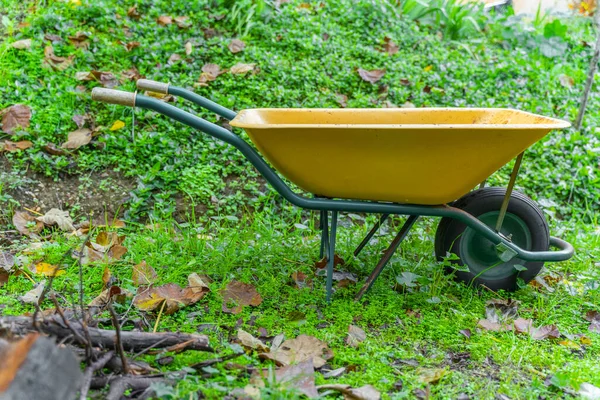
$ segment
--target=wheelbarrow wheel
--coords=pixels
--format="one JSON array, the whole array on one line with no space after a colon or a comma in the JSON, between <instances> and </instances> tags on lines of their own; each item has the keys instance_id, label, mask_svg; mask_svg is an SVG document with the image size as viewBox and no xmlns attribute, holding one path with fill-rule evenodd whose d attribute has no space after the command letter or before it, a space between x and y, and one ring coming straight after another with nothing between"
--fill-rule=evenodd
<instances>
[{"instance_id":1,"label":"wheelbarrow wheel","mask_svg":"<svg viewBox=\"0 0 600 400\"><path fill-rule=\"evenodd\" d=\"M450 218L442 218L437 229L435 241L435 255L440 262L450 253L459 257L451 261L456 266L446 266L446 272L455 274L457 280L485 286L493 290L515 291L518 287L518 280L521 279L526 283L532 280L542 268L544 262L527 262L517 258L504 263L498 256L494 244L460 221ZM512 192L506 215L502 226L501 233L523 249L531 251L545 251L549 249L549 229L543 213L533 201L521 193ZM474 191L464 196L452 205L469 213L494 229L506 191L506 188L489 187Z\"/></svg>"}]
</instances>

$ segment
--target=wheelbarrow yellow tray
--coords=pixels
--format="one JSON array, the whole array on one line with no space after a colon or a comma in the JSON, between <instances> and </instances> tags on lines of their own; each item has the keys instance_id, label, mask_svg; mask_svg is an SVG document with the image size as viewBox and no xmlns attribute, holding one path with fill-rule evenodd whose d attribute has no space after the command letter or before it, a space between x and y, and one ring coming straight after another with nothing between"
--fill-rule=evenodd
<instances>
[{"instance_id":1,"label":"wheelbarrow yellow tray","mask_svg":"<svg viewBox=\"0 0 600 400\"><path fill-rule=\"evenodd\" d=\"M271 108L243 110L230 122L231 126L243 128L264 157L284 176L304 190L322 197L383 201L429 205L442 204L458 199L552 130L568 127L566 122L517 110L501 109L418 108L410 109L284 109Z\"/></svg>"},{"instance_id":2,"label":"wheelbarrow yellow tray","mask_svg":"<svg viewBox=\"0 0 600 400\"><path fill-rule=\"evenodd\" d=\"M532 200L513 189L525 149L552 130L568 127L566 122L521 111L501 109L464 109L442 108L391 109L251 109L236 113L186 89L148 80L137 80L139 89L182 97L223 117L234 127L244 128L259 151L233 132L152 97L96 87L91 94L95 100L153 110L237 148L282 197L298 207L320 212L321 256L327 258L327 301L331 298L338 215L342 212L376 213L381 217L354 251L356 258L389 215L407 215L406 220L357 295L358 300L370 288L420 216L442 217L436 232L435 253L440 262L450 254L457 256L444 264L446 270L459 280L484 285L493 290L513 290L533 279L546 261L563 261L572 257L574 250L570 244L550 235L544 214ZM507 188L485 187L485 179L516 156ZM308 194L293 190L280 175L304 189Z\"/></svg>"}]
</instances>

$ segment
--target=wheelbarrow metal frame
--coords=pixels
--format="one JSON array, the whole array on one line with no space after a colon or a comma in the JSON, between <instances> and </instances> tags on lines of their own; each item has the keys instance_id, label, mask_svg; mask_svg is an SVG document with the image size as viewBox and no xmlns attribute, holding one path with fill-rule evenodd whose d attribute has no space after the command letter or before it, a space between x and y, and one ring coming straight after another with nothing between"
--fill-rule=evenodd
<instances>
[{"instance_id":1,"label":"wheelbarrow metal frame","mask_svg":"<svg viewBox=\"0 0 600 400\"><path fill-rule=\"evenodd\" d=\"M574 252L573 246L567 242L555 237L550 237L550 246L558 248L558 251L530 251L522 249L472 215L458 208L447 205L426 205L335 199L317 197L309 198L294 192L251 145L225 128L218 126L188 112L154 98L129 92L130 97L124 98L123 92L96 88L92 94L96 100L125 105L134 106L154 111L208 134L237 148L281 196L291 203L301 208L320 211L322 232L321 245L321 255L325 250L328 261L327 268L327 301L331 298L338 212L342 212L383 214L381 218L356 250L357 255L384 220L390 215L407 215L408 219L357 296L358 299L368 290L416 221L420 216L439 217L448 217L458 220L487 238L503 252L526 261L562 261L570 259ZM151 81L140 80L137 87L180 96L229 120L235 117L236 113L188 90L166 84L158 88L147 83L156 83ZM328 223L328 214L331 213L331 224Z\"/></svg>"}]
</instances>

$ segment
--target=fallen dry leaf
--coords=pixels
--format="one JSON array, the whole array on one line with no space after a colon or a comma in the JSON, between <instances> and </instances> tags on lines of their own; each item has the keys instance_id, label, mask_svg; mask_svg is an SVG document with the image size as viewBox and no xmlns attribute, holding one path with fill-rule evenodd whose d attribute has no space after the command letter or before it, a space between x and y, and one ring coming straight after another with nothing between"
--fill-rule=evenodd
<instances>
[{"instance_id":1,"label":"fallen dry leaf","mask_svg":"<svg viewBox=\"0 0 600 400\"><path fill-rule=\"evenodd\" d=\"M55 277L60 276L65 274L65 271L60 269L58 266L54 265L45 262L41 262L32 267L32 272L38 275L43 275L47 277Z\"/></svg>"},{"instance_id":2,"label":"fallen dry leaf","mask_svg":"<svg viewBox=\"0 0 600 400\"><path fill-rule=\"evenodd\" d=\"M174 21L179 28L184 29L189 28L192 24L188 16L179 16L174 18Z\"/></svg>"},{"instance_id":3,"label":"fallen dry leaf","mask_svg":"<svg viewBox=\"0 0 600 400\"><path fill-rule=\"evenodd\" d=\"M348 98L346 95L342 94L336 94L336 100L341 107L343 108L347 107L347 104Z\"/></svg>"},{"instance_id":4,"label":"fallen dry leaf","mask_svg":"<svg viewBox=\"0 0 600 400\"><path fill-rule=\"evenodd\" d=\"M42 150L47 153L53 155L61 156L62 155L66 155L69 153L68 152L51 142L50 142L43 146L42 145Z\"/></svg>"},{"instance_id":5,"label":"fallen dry leaf","mask_svg":"<svg viewBox=\"0 0 600 400\"><path fill-rule=\"evenodd\" d=\"M211 281L209 277L205 275L198 275L197 273L193 273L188 276L188 287L192 289L195 293L204 292L209 292L210 290L208 285Z\"/></svg>"},{"instance_id":6,"label":"fallen dry leaf","mask_svg":"<svg viewBox=\"0 0 600 400\"><path fill-rule=\"evenodd\" d=\"M71 232L75 230L72 219L69 215L68 211L64 211L54 208L52 208L44 215L35 219L43 223L47 226L57 225L61 230Z\"/></svg>"},{"instance_id":7,"label":"fallen dry leaf","mask_svg":"<svg viewBox=\"0 0 600 400\"><path fill-rule=\"evenodd\" d=\"M446 375L448 371L444 369L438 368L418 368L417 372L419 376L419 380L424 383L437 383L442 377Z\"/></svg>"},{"instance_id":8,"label":"fallen dry leaf","mask_svg":"<svg viewBox=\"0 0 600 400\"><path fill-rule=\"evenodd\" d=\"M138 264L133 267L132 272L132 280L135 285L140 286L147 286L151 285L157 281L158 275L154 269L143 260Z\"/></svg>"},{"instance_id":9,"label":"fallen dry leaf","mask_svg":"<svg viewBox=\"0 0 600 400\"><path fill-rule=\"evenodd\" d=\"M25 140L25 141L14 142L6 140L7 141L1 142L0 143L0 151L4 151L13 152L25 150L33 146L33 143L30 141Z\"/></svg>"},{"instance_id":10,"label":"fallen dry leaf","mask_svg":"<svg viewBox=\"0 0 600 400\"><path fill-rule=\"evenodd\" d=\"M138 48L141 44L140 42L136 41L133 41L129 42L120 42L124 47L127 52L131 52L133 49Z\"/></svg>"},{"instance_id":11,"label":"fallen dry leaf","mask_svg":"<svg viewBox=\"0 0 600 400\"><path fill-rule=\"evenodd\" d=\"M600 333L600 312L599 312L595 310L591 310L587 312L584 318L589 322L590 322L590 326L588 328L589 331L594 332Z\"/></svg>"},{"instance_id":12,"label":"fallen dry leaf","mask_svg":"<svg viewBox=\"0 0 600 400\"><path fill-rule=\"evenodd\" d=\"M181 60L181 56L179 54L173 53L169 58L167 62L167 65L172 65Z\"/></svg>"},{"instance_id":13,"label":"fallen dry leaf","mask_svg":"<svg viewBox=\"0 0 600 400\"><path fill-rule=\"evenodd\" d=\"M307 278L306 274L303 273L299 271L292 273L292 278L294 281L297 287L301 289L304 288L308 287L312 287L312 280Z\"/></svg>"},{"instance_id":14,"label":"fallen dry leaf","mask_svg":"<svg viewBox=\"0 0 600 400\"><path fill-rule=\"evenodd\" d=\"M253 71L255 67L255 64L248 64L238 63L236 64L230 68L230 72L233 74L245 74L245 73Z\"/></svg>"},{"instance_id":15,"label":"fallen dry leaf","mask_svg":"<svg viewBox=\"0 0 600 400\"><path fill-rule=\"evenodd\" d=\"M186 55L188 56L192 54L193 50L193 45L190 41L186 42L184 46L185 52Z\"/></svg>"},{"instance_id":16,"label":"fallen dry leaf","mask_svg":"<svg viewBox=\"0 0 600 400\"><path fill-rule=\"evenodd\" d=\"M326 268L328 262L327 257L325 257L320 260L316 262L314 267L318 270ZM345 264L345 260L337 254L335 254L334 257L334 268L338 266L343 265Z\"/></svg>"},{"instance_id":17,"label":"fallen dry leaf","mask_svg":"<svg viewBox=\"0 0 600 400\"><path fill-rule=\"evenodd\" d=\"M10 275L9 273L5 271L0 269L0 288L6 284L8 282Z\"/></svg>"},{"instance_id":18,"label":"fallen dry leaf","mask_svg":"<svg viewBox=\"0 0 600 400\"><path fill-rule=\"evenodd\" d=\"M104 307L112 300L119 302L123 302L126 296L125 292L118 286L112 286L104 290L100 294L100 295L93 299L88 305L91 307Z\"/></svg>"},{"instance_id":19,"label":"fallen dry leaf","mask_svg":"<svg viewBox=\"0 0 600 400\"><path fill-rule=\"evenodd\" d=\"M25 129L30 126L31 110L29 106L21 104L17 104L7 108L2 111L3 116L2 121L2 131L6 133L12 134L17 128L21 128Z\"/></svg>"},{"instance_id":20,"label":"fallen dry leaf","mask_svg":"<svg viewBox=\"0 0 600 400\"><path fill-rule=\"evenodd\" d=\"M352 347L356 347L362 342L366 339L366 334L364 330L357 326L353 325L349 325L348 331L348 335L345 341L346 344Z\"/></svg>"},{"instance_id":21,"label":"fallen dry leaf","mask_svg":"<svg viewBox=\"0 0 600 400\"><path fill-rule=\"evenodd\" d=\"M114 245L121 245L125 239L125 235L120 235L116 232L112 231L100 231L96 237L96 244L97 244L106 248L101 251L105 251Z\"/></svg>"},{"instance_id":22,"label":"fallen dry leaf","mask_svg":"<svg viewBox=\"0 0 600 400\"><path fill-rule=\"evenodd\" d=\"M301 335L296 338L284 341L278 348L267 353L261 353L259 356L260 358L273 360L277 365L284 366L312 359L315 368L321 368L327 361L333 357L333 353L328 347L326 343L314 337L306 335Z\"/></svg>"},{"instance_id":23,"label":"fallen dry leaf","mask_svg":"<svg viewBox=\"0 0 600 400\"><path fill-rule=\"evenodd\" d=\"M75 72L75 79L79 81L97 81L101 83L104 87L108 88L112 88L118 85L118 81L114 74L110 72L106 72L95 70L89 71L90 72L85 71Z\"/></svg>"},{"instance_id":24,"label":"fallen dry leaf","mask_svg":"<svg viewBox=\"0 0 600 400\"><path fill-rule=\"evenodd\" d=\"M11 272L13 268L15 263L15 259L13 254L9 252L0 252L0 272L4 272L6 273Z\"/></svg>"},{"instance_id":25,"label":"fallen dry leaf","mask_svg":"<svg viewBox=\"0 0 600 400\"><path fill-rule=\"evenodd\" d=\"M31 47L32 41L31 39L24 39L16 41L12 43L11 42L11 46L16 49L28 49Z\"/></svg>"},{"instance_id":26,"label":"fallen dry leaf","mask_svg":"<svg viewBox=\"0 0 600 400\"><path fill-rule=\"evenodd\" d=\"M36 221L36 219L28 213L23 211L16 211L13 216L12 220L13 224L19 232L23 235L28 236L32 236L38 233L42 230L44 226L42 222Z\"/></svg>"},{"instance_id":27,"label":"fallen dry leaf","mask_svg":"<svg viewBox=\"0 0 600 400\"><path fill-rule=\"evenodd\" d=\"M44 59L44 63L54 69L60 71L64 70L71 66L74 60L75 56L71 55L67 57L56 56L53 49L52 45L45 46L44 53L45 57Z\"/></svg>"},{"instance_id":28,"label":"fallen dry leaf","mask_svg":"<svg viewBox=\"0 0 600 400\"><path fill-rule=\"evenodd\" d=\"M138 20L141 18L141 15L137 9L137 5L133 5L135 6L130 7L127 12L127 16L133 19Z\"/></svg>"},{"instance_id":29,"label":"fallen dry leaf","mask_svg":"<svg viewBox=\"0 0 600 400\"><path fill-rule=\"evenodd\" d=\"M257 306L262 303L262 298L253 285L233 280L227 284L226 288L221 291L223 298L222 310L227 313L238 314L242 311L243 307L248 305ZM233 305L232 309L229 305Z\"/></svg>"},{"instance_id":30,"label":"fallen dry leaf","mask_svg":"<svg viewBox=\"0 0 600 400\"><path fill-rule=\"evenodd\" d=\"M358 72L359 76L365 81L371 83L375 83L382 79L382 78L385 74L385 70L365 70L359 67Z\"/></svg>"},{"instance_id":31,"label":"fallen dry leaf","mask_svg":"<svg viewBox=\"0 0 600 400\"><path fill-rule=\"evenodd\" d=\"M344 400L380 400L381 396L380 392L374 387L371 385L366 385L359 388L353 388L349 385L345 384L329 384L325 385L316 386L318 390L332 390L341 392L344 396Z\"/></svg>"},{"instance_id":32,"label":"fallen dry leaf","mask_svg":"<svg viewBox=\"0 0 600 400\"><path fill-rule=\"evenodd\" d=\"M308 398L318 398L319 394L315 385L314 366L311 359L297 364L276 369L274 376L274 383L282 387L289 388L293 388L304 395ZM269 370L255 370L249 382L256 387L265 387L271 380Z\"/></svg>"},{"instance_id":33,"label":"fallen dry leaf","mask_svg":"<svg viewBox=\"0 0 600 400\"><path fill-rule=\"evenodd\" d=\"M139 309L143 311L151 311L160 310L164 306L164 314L171 314L183 307L197 302L204 296L205 292L195 292L190 288L182 288L178 285L174 283L169 283L161 286L146 288L140 287L133 303Z\"/></svg>"},{"instance_id":34,"label":"fallen dry leaf","mask_svg":"<svg viewBox=\"0 0 600 400\"><path fill-rule=\"evenodd\" d=\"M388 53L389 55L393 55L397 53L399 49L398 45L392 41L389 37L385 37L384 40L384 44L382 48L383 51Z\"/></svg>"},{"instance_id":35,"label":"fallen dry leaf","mask_svg":"<svg viewBox=\"0 0 600 400\"><path fill-rule=\"evenodd\" d=\"M559 77L559 81L562 86L568 88L572 88L574 85L574 80L572 77L562 74Z\"/></svg>"},{"instance_id":36,"label":"fallen dry leaf","mask_svg":"<svg viewBox=\"0 0 600 400\"><path fill-rule=\"evenodd\" d=\"M21 298L19 299L25 303L33 304L37 303L45 287L46 281L41 281L43 282L38 283L36 287L33 289L29 291L24 295L20 297Z\"/></svg>"},{"instance_id":37,"label":"fallen dry leaf","mask_svg":"<svg viewBox=\"0 0 600 400\"><path fill-rule=\"evenodd\" d=\"M89 37L88 35L82 32L77 32L76 34L72 36L68 36L68 40L77 48L87 49L89 46L89 40L88 42Z\"/></svg>"},{"instance_id":38,"label":"fallen dry leaf","mask_svg":"<svg viewBox=\"0 0 600 400\"><path fill-rule=\"evenodd\" d=\"M92 131L87 128L81 128L69 133L67 141L60 146L65 149L77 149L87 144L91 141L92 137Z\"/></svg>"},{"instance_id":39,"label":"fallen dry leaf","mask_svg":"<svg viewBox=\"0 0 600 400\"><path fill-rule=\"evenodd\" d=\"M134 67L122 72L121 75L123 79L125 79L135 81L141 78L142 78L142 76L138 70Z\"/></svg>"},{"instance_id":40,"label":"fallen dry leaf","mask_svg":"<svg viewBox=\"0 0 600 400\"><path fill-rule=\"evenodd\" d=\"M105 267L102 277L103 287L105 288L109 288L111 285L112 287L111 283L113 280L112 273L108 267Z\"/></svg>"},{"instance_id":41,"label":"fallen dry leaf","mask_svg":"<svg viewBox=\"0 0 600 400\"><path fill-rule=\"evenodd\" d=\"M243 346L248 349L261 351L262 352L268 352L269 348L266 344L249 333L241 329L238 329L237 338L241 344Z\"/></svg>"},{"instance_id":42,"label":"fallen dry leaf","mask_svg":"<svg viewBox=\"0 0 600 400\"><path fill-rule=\"evenodd\" d=\"M173 20L172 17L164 15L162 16L160 16L157 20L158 24L161 25L165 26L166 25L172 24Z\"/></svg>"},{"instance_id":43,"label":"fallen dry leaf","mask_svg":"<svg viewBox=\"0 0 600 400\"><path fill-rule=\"evenodd\" d=\"M228 48L233 54L238 53L244 50L245 46L246 46L244 42L238 39L234 39L229 43Z\"/></svg>"},{"instance_id":44,"label":"fallen dry leaf","mask_svg":"<svg viewBox=\"0 0 600 400\"><path fill-rule=\"evenodd\" d=\"M207 86L208 82L216 80L218 76L228 71L225 70L221 70L219 65L210 63L202 66L202 73L199 80L201 86Z\"/></svg>"}]
</instances>

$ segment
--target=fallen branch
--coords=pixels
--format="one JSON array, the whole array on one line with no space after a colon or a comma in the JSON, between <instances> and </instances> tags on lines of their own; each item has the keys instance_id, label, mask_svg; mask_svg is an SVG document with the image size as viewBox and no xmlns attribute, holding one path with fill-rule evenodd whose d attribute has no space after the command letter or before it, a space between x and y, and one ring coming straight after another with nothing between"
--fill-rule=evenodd
<instances>
[{"instance_id":1,"label":"fallen branch","mask_svg":"<svg viewBox=\"0 0 600 400\"><path fill-rule=\"evenodd\" d=\"M80 400L86 400L87 396L92 380L93 375L97 370L101 370L113 357L113 351L109 351L100 357L94 362L85 369L83 382L82 387L80 393Z\"/></svg>"},{"instance_id":2,"label":"fallen branch","mask_svg":"<svg viewBox=\"0 0 600 400\"><path fill-rule=\"evenodd\" d=\"M215 364L230 360L234 358L238 357L244 354L243 352L241 353L236 353L225 356L219 357L213 359L207 360L192 365L189 367L197 370L206 367L211 366Z\"/></svg>"},{"instance_id":3,"label":"fallen branch","mask_svg":"<svg viewBox=\"0 0 600 400\"><path fill-rule=\"evenodd\" d=\"M118 353L120 357L123 371L124 374L128 374L129 370L126 355L125 357L121 336L120 325L119 327L118 319L110 300L109 301L108 308L112 318L113 326L115 329L116 335L116 339L115 348Z\"/></svg>"},{"instance_id":4,"label":"fallen branch","mask_svg":"<svg viewBox=\"0 0 600 400\"><path fill-rule=\"evenodd\" d=\"M108 400L117 400L121 399L124 392L129 389L133 391L139 391L148 389L153 383L160 382L165 382L166 380L163 375L151 376L111 376L94 378L91 383L90 387L93 389L101 389L110 384L110 389L105 399Z\"/></svg>"},{"instance_id":5,"label":"fallen branch","mask_svg":"<svg viewBox=\"0 0 600 400\"><path fill-rule=\"evenodd\" d=\"M122 344L125 351L134 352L145 350L149 347L166 348L190 341L185 349L201 351L214 352L209 345L209 338L205 335L165 332L154 333L125 331L121 333ZM2 316L0 320L0 330L8 331L17 336L23 336L30 332L34 331L30 317L12 316ZM89 336L88 340L93 347L101 347L107 349L114 349L116 344L115 339L117 333L113 330L107 330L95 328L88 328ZM72 335L72 331L63 324L55 315L44 320L38 321L38 326L41 332L59 339ZM70 321L71 328L78 332L85 332L80 321Z\"/></svg>"}]
</instances>

